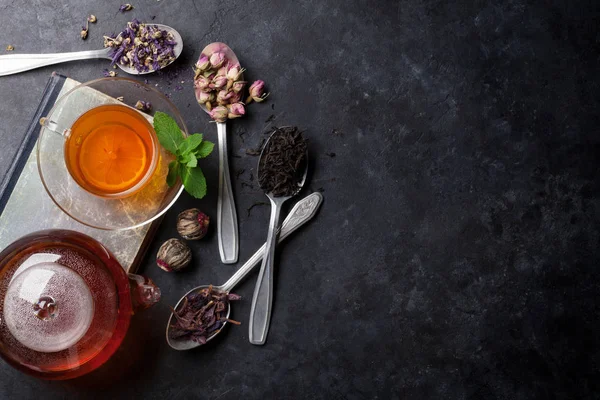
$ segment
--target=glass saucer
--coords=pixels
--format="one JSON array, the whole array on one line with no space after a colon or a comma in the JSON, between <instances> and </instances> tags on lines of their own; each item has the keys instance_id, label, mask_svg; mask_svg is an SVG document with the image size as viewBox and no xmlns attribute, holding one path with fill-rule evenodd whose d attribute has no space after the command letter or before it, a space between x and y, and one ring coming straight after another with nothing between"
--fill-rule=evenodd
<instances>
[{"instance_id":1,"label":"glass saucer","mask_svg":"<svg viewBox=\"0 0 600 400\"><path fill-rule=\"evenodd\" d=\"M182 117L174 104L161 93L149 86L134 80L123 78L104 78L77 85L73 88L63 87L64 94L59 98L47 116L41 120L42 127L37 146L37 158L40 177L47 192L57 206L68 215L79 222L91 227L106 230L122 230L135 228L157 219L171 207L183 191L183 186L179 181L170 188L166 183L168 164L175 158L160 146L159 157L155 171L143 188L128 197L118 198L107 198L98 196L83 189L71 176L65 162L65 141L74 122L84 113L95 107L108 104L121 104L134 108L138 100L151 103L151 111L142 114L152 124L152 115L157 111L165 112L175 119L179 127L186 137L188 132Z\"/></svg>"}]
</instances>

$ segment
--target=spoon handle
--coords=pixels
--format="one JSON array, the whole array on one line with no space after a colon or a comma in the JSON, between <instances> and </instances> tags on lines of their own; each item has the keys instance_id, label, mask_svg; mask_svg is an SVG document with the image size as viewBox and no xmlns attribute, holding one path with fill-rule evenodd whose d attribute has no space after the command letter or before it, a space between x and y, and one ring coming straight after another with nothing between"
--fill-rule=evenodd
<instances>
[{"instance_id":1,"label":"spoon handle","mask_svg":"<svg viewBox=\"0 0 600 400\"><path fill-rule=\"evenodd\" d=\"M301 226L310 220L315 215L319 208L323 198L320 192L315 192L298 201L289 213L282 225L278 238L278 244ZM232 290L243 278L259 264L263 257L266 246L266 242L259 250L255 252L251 258L225 283L220 287L223 291L228 292Z\"/></svg>"},{"instance_id":2,"label":"spoon handle","mask_svg":"<svg viewBox=\"0 0 600 400\"><path fill-rule=\"evenodd\" d=\"M110 58L109 53L110 49L100 49L102 50L85 51L61 53L39 54L10 54L0 56L0 76L10 75L45 66L70 61L87 59L106 58Z\"/></svg>"},{"instance_id":3,"label":"spoon handle","mask_svg":"<svg viewBox=\"0 0 600 400\"><path fill-rule=\"evenodd\" d=\"M227 147L226 123L217 123L219 155L219 187L217 217L217 227L218 243L221 260L224 264L232 264L237 262L239 249L238 228L237 216L232 189L228 160Z\"/></svg>"},{"instance_id":4,"label":"spoon handle","mask_svg":"<svg viewBox=\"0 0 600 400\"><path fill-rule=\"evenodd\" d=\"M263 345L266 341L271 316L273 295L273 280L275 249L277 241L277 235L282 205L286 198L273 198L269 196L271 204L271 212L269 229L262 262L261 267L254 291L251 307L249 323L249 342L255 345Z\"/></svg>"}]
</instances>

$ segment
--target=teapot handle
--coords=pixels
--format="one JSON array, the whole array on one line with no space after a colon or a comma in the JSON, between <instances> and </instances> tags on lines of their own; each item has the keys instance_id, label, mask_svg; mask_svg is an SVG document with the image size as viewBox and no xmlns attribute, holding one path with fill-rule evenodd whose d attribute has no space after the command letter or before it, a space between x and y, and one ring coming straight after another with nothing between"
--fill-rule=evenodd
<instances>
[{"instance_id":1,"label":"teapot handle","mask_svg":"<svg viewBox=\"0 0 600 400\"><path fill-rule=\"evenodd\" d=\"M133 311L138 312L147 309L159 301L161 297L161 293L160 288L157 287L151 279L143 276L129 273L128 275L130 286L131 298Z\"/></svg>"}]
</instances>

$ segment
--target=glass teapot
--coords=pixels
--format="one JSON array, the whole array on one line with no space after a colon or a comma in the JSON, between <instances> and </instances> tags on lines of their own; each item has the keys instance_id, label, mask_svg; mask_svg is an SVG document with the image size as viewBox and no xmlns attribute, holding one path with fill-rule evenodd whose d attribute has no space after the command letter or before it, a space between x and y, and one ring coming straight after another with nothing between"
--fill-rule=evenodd
<instances>
[{"instance_id":1,"label":"glass teapot","mask_svg":"<svg viewBox=\"0 0 600 400\"><path fill-rule=\"evenodd\" d=\"M30 234L17 240L0 253L0 355L11 365L29 374L46 379L68 379L83 375L99 367L109 359L124 339L133 312L151 306L160 299L160 291L150 280L138 275L127 274L111 253L95 239L80 233L64 230L47 230Z\"/></svg>"}]
</instances>

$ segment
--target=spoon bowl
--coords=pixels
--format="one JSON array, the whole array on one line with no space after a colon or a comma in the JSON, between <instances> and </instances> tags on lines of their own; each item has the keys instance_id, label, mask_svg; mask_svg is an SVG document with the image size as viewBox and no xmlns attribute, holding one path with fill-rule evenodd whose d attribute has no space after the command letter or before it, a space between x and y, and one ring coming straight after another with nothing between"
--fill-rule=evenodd
<instances>
[{"instance_id":1,"label":"spoon bowl","mask_svg":"<svg viewBox=\"0 0 600 400\"><path fill-rule=\"evenodd\" d=\"M165 68L174 62L181 54L183 50L183 40L179 32L173 28L169 26L161 24L146 24L156 26L160 29L172 34L177 44L175 46L173 50L175 57L166 65L160 69ZM121 70L129 74L134 75L143 75L158 71L157 70L145 71L139 71L135 68L115 63ZM109 55L107 58L112 59Z\"/></svg>"},{"instance_id":2,"label":"spoon bowl","mask_svg":"<svg viewBox=\"0 0 600 400\"><path fill-rule=\"evenodd\" d=\"M216 52L222 52L230 64L235 65L235 64L240 65L239 59L233 51L227 44L220 42L214 42L207 45L202 51L200 56L204 55L210 58L211 55ZM198 102L199 106L207 113L210 113L205 104ZM199 92L196 91L196 97L198 101ZM242 75L240 80L243 80L243 73Z\"/></svg>"},{"instance_id":3,"label":"spoon bowl","mask_svg":"<svg viewBox=\"0 0 600 400\"><path fill-rule=\"evenodd\" d=\"M171 312L167 325L166 339L169 346L176 350L189 350L197 347L201 345L200 343L186 339L177 339L171 338L169 333L173 318L175 318L174 314ZM211 285L203 285L195 288L186 293L179 301L173 309L177 311L186 298L193 293L198 292L203 289L207 288ZM225 321L220 329L207 338L207 342L213 339L229 322ZM213 290L220 292L226 292L223 288L223 286L213 286ZM231 304L228 303L226 315L225 319L229 318L231 310Z\"/></svg>"}]
</instances>

